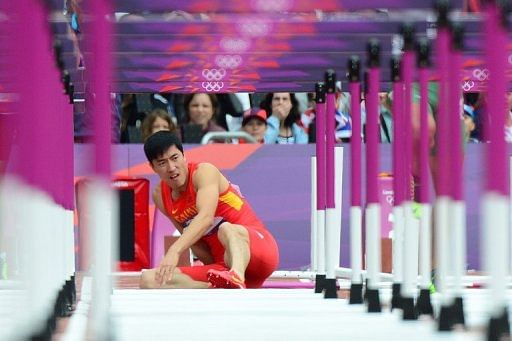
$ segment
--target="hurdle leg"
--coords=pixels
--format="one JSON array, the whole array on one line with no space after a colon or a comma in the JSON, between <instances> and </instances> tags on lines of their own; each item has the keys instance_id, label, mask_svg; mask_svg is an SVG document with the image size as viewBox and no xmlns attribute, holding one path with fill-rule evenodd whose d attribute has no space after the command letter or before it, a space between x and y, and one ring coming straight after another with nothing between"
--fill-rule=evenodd
<instances>
[{"instance_id":1,"label":"hurdle leg","mask_svg":"<svg viewBox=\"0 0 512 341\"><path fill-rule=\"evenodd\" d=\"M381 306L378 287L380 279L381 250L380 239L380 204L372 203L367 206L365 214L366 222L366 249L367 279L368 279L366 291L365 293L368 307L368 312L381 312Z\"/></svg>"},{"instance_id":2,"label":"hurdle leg","mask_svg":"<svg viewBox=\"0 0 512 341\"><path fill-rule=\"evenodd\" d=\"M420 280L420 292L416 304L416 308L418 315L429 315L433 316L433 308L431 303L430 290L431 256L431 245L432 239L431 235L432 231L431 224L431 219L432 209L430 204L422 204L422 210L420 220L419 254Z\"/></svg>"}]
</instances>

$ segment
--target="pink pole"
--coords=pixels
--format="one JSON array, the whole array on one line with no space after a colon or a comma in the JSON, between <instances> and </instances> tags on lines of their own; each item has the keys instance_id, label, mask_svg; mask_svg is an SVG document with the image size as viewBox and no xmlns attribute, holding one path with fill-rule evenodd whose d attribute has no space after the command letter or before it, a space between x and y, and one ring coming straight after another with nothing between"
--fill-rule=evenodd
<instances>
[{"instance_id":1,"label":"pink pole","mask_svg":"<svg viewBox=\"0 0 512 341\"><path fill-rule=\"evenodd\" d=\"M325 129L326 129L325 122L325 87L323 83L317 83L316 86L316 147L317 181L317 210L325 210L326 206L326 152Z\"/></svg>"},{"instance_id":2,"label":"pink pole","mask_svg":"<svg viewBox=\"0 0 512 341\"><path fill-rule=\"evenodd\" d=\"M366 146L367 150L366 157L366 170L367 192L367 200L368 204L375 203L379 203L378 188L379 158L379 107L378 92L380 80L379 73L379 56L380 48L376 40L370 42L370 58L369 63L367 92L366 96L367 112L366 135Z\"/></svg>"},{"instance_id":3,"label":"pink pole","mask_svg":"<svg viewBox=\"0 0 512 341\"><path fill-rule=\"evenodd\" d=\"M440 77L439 86L439 103L437 117L438 115L437 138L437 149L439 165L443 165L437 170L437 190L439 196L450 196L450 184L451 160L449 146L451 142L450 133L450 126L449 109L447 105L449 100L448 93L448 80L447 76L449 71L449 67L448 63L449 59L450 39L450 34L447 27L442 27L438 29L438 34L436 42L436 49L438 57L437 62L438 73Z\"/></svg>"},{"instance_id":4,"label":"pink pole","mask_svg":"<svg viewBox=\"0 0 512 341\"><path fill-rule=\"evenodd\" d=\"M406 195L405 166L405 154L403 153L404 139L404 114L403 91L404 93L403 83L400 77L400 65L401 61L399 57L391 61L392 65L393 95L392 109L394 121L393 128L393 142L392 146L393 166L393 179L394 201L394 206L399 206L404 202Z\"/></svg>"},{"instance_id":5,"label":"pink pole","mask_svg":"<svg viewBox=\"0 0 512 341\"><path fill-rule=\"evenodd\" d=\"M112 35L112 26L106 17L113 12L110 7L110 1L105 0L87 1L87 13L93 14L88 25L86 37L89 49L92 53L92 58L87 62L86 69L88 73L89 81L89 91L90 91L93 121L95 160L95 173L100 176L105 178L110 179L111 169L111 130L110 85L111 78L112 62L110 57L110 53L112 45L111 39Z\"/></svg>"},{"instance_id":6,"label":"pink pole","mask_svg":"<svg viewBox=\"0 0 512 341\"><path fill-rule=\"evenodd\" d=\"M19 175L31 185L46 192L56 200L58 189L58 180L61 173L59 169L60 154L58 137L61 133L56 111L57 107L54 100L59 88L59 74L55 66L55 59L51 52L52 47L47 19L47 8L39 1L23 1L14 9L19 13L31 13L31 22L28 26L19 16L13 15L17 29L16 41L32 41L28 46L20 44L12 52L18 65L23 65L23 71L17 71L14 83L19 97L18 110L16 114L16 123L19 145L19 154L21 158L18 164ZM29 156L30 161L23 160Z\"/></svg>"},{"instance_id":7,"label":"pink pole","mask_svg":"<svg viewBox=\"0 0 512 341\"><path fill-rule=\"evenodd\" d=\"M451 131L451 137L452 143L450 144L451 150L451 171L452 175L450 180L452 193L452 198L457 201L463 200L463 151L462 146L463 140L461 130L461 120L462 110L460 101L461 99L461 85L462 79L461 75L462 45L462 30L460 26L454 26L452 31L453 37L452 47L450 51L449 82L450 92L449 111Z\"/></svg>"},{"instance_id":8,"label":"pink pole","mask_svg":"<svg viewBox=\"0 0 512 341\"><path fill-rule=\"evenodd\" d=\"M360 100L361 96L360 73L360 62L358 57L352 57L349 63L349 90L351 98L352 127L351 148L351 207L361 207L362 203L361 192L361 147L362 143L361 138L361 107Z\"/></svg>"},{"instance_id":9,"label":"pink pole","mask_svg":"<svg viewBox=\"0 0 512 341\"><path fill-rule=\"evenodd\" d=\"M419 50L419 80L420 102L420 136L419 159L419 181L420 185L419 190L419 203L430 203L429 182L429 164L430 148L429 143L428 114L428 69L429 65L428 54L428 43L425 42L424 48Z\"/></svg>"},{"instance_id":10,"label":"pink pole","mask_svg":"<svg viewBox=\"0 0 512 341\"><path fill-rule=\"evenodd\" d=\"M336 102L335 93L336 73L332 70L328 70L325 75L326 93L327 91L326 102L326 129L325 133L326 139L326 208L335 208L335 167L334 163L335 121L335 109L336 111L335 102Z\"/></svg>"},{"instance_id":11,"label":"pink pole","mask_svg":"<svg viewBox=\"0 0 512 341\"><path fill-rule=\"evenodd\" d=\"M402 181L404 181L404 200L409 201L413 199L412 174L413 152L412 119L412 87L414 64L414 30L412 26L408 25L403 25L402 32L404 39L404 53L402 57L401 80L403 81L404 89L403 102L404 100L404 113L402 117L404 136L403 143L404 165L403 163L404 171Z\"/></svg>"},{"instance_id":12,"label":"pink pole","mask_svg":"<svg viewBox=\"0 0 512 341\"><path fill-rule=\"evenodd\" d=\"M509 192L508 180L507 147L504 137L505 115L507 111L504 95L507 89L506 86L507 82L504 70L507 70L507 56L505 51L502 47L507 46L507 32L502 24L502 19L498 8L494 5L488 5L487 14L488 18L485 21L485 33L486 41L485 50L487 57L487 64L490 75L487 105L487 113L492 117L484 122L489 123L484 127L490 143L487 146L487 154L486 167L487 165L486 189L507 196Z\"/></svg>"}]
</instances>

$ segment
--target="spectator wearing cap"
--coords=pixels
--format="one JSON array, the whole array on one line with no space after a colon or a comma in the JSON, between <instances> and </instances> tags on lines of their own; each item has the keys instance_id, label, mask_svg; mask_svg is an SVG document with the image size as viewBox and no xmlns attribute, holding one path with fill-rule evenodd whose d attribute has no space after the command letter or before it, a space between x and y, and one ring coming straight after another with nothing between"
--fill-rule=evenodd
<instances>
[{"instance_id":1,"label":"spectator wearing cap","mask_svg":"<svg viewBox=\"0 0 512 341\"><path fill-rule=\"evenodd\" d=\"M246 132L252 136L260 143L264 143L265 141L264 139L267 128L267 115L265 110L261 109L253 109L247 112L249 113L243 118L242 125L242 130ZM239 141L243 144L245 142Z\"/></svg>"},{"instance_id":2,"label":"spectator wearing cap","mask_svg":"<svg viewBox=\"0 0 512 341\"><path fill-rule=\"evenodd\" d=\"M270 115L267 120L267 129L264 140L266 144L308 144L308 136L306 132L300 125L300 120L299 105L293 93L268 93L260 106L263 109Z\"/></svg>"}]
</instances>

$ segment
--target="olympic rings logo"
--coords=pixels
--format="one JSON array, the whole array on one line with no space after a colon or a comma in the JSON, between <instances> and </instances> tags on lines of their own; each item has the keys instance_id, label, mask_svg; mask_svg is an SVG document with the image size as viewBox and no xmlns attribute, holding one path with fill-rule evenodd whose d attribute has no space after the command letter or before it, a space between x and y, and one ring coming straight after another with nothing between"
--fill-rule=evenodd
<instances>
[{"instance_id":1,"label":"olympic rings logo","mask_svg":"<svg viewBox=\"0 0 512 341\"><path fill-rule=\"evenodd\" d=\"M264 22L245 22L240 25L241 30L244 34L255 37L256 36L264 36L268 34L270 30L270 26L268 23Z\"/></svg>"},{"instance_id":2,"label":"olympic rings logo","mask_svg":"<svg viewBox=\"0 0 512 341\"><path fill-rule=\"evenodd\" d=\"M386 199L385 197L386 202L390 205L393 205L394 201L394 196L392 195L386 195Z\"/></svg>"},{"instance_id":3,"label":"olympic rings logo","mask_svg":"<svg viewBox=\"0 0 512 341\"><path fill-rule=\"evenodd\" d=\"M290 6L290 1L286 0L256 0L254 4L256 8L256 9L271 12L284 11L288 10Z\"/></svg>"},{"instance_id":4,"label":"olympic rings logo","mask_svg":"<svg viewBox=\"0 0 512 341\"><path fill-rule=\"evenodd\" d=\"M204 89L208 92L217 92L221 90L224 86L224 83L222 82L202 82L202 84L201 84L203 88Z\"/></svg>"},{"instance_id":5,"label":"olympic rings logo","mask_svg":"<svg viewBox=\"0 0 512 341\"><path fill-rule=\"evenodd\" d=\"M466 92L467 92L472 89L475 85L476 84L472 81L465 81L463 85L462 84L462 89Z\"/></svg>"},{"instance_id":6,"label":"olympic rings logo","mask_svg":"<svg viewBox=\"0 0 512 341\"><path fill-rule=\"evenodd\" d=\"M215 64L221 68L228 69L232 69L236 68L240 65L242 61L242 57L239 55L217 55L215 58Z\"/></svg>"},{"instance_id":7,"label":"olympic rings logo","mask_svg":"<svg viewBox=\"0 0 512 341\"><path fill-rule=\"evenodd\" d=\"M231 52L241 52L246 51L249 47L249 43L248 41L244 39L228 38L223 38L220 43L221 48L224 50Z\"/></svg>"},{"instance_id":8,"label":"olympic rings logo","mask_svg":"<svg viewBox=\"0 0 512 341\"><path fill-rule=\"evenodd\" d=\"M474 77L480 81L484 81L489 79L489 70L486 68L482 69L474 69L472 74L473 74Z\"/></svg>"},{"instance_id":9,"label":"olympic rings logo","mask_svg":"<svg viewBox=\"0 0 512 341\"><path fill-rule=\"evenodd\" d=\"M206 80L211 81L218 81L222 79L223 79L226 74L226 73L225 69L221 68L222 69L203 69L202 74L202 75Z\"/></svg>"}]
</instances>

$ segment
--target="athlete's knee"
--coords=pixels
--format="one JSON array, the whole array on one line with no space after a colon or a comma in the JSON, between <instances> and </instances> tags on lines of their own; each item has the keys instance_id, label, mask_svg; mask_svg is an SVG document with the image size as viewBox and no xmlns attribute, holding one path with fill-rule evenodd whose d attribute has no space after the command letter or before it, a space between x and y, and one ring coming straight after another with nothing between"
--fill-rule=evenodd
<instances>
[{"instance_id":1,"label":"athlete's knee","mask_svg":"<svg viewBox=\"0 0 512 341\"><path fill-rule=\"evenodd\" d=\"M233 238L239 241L245 242L249 242L249 235L247 230L244 226L228 223L224 223L219 226L218 236L221 241L227 241Z\"/></svg>"},{"instance_id":2,"label":"athlete's knee","mask_svg":"<svg viewBox=\"0 0 512 341\"><path fill-rule=\"evenodd\" d=\"M150 289L155 288L155 285L154 270L146 270L141 273L141 275L139 283L139 287L142 289Z\"/></svg>"}]
</instances>

